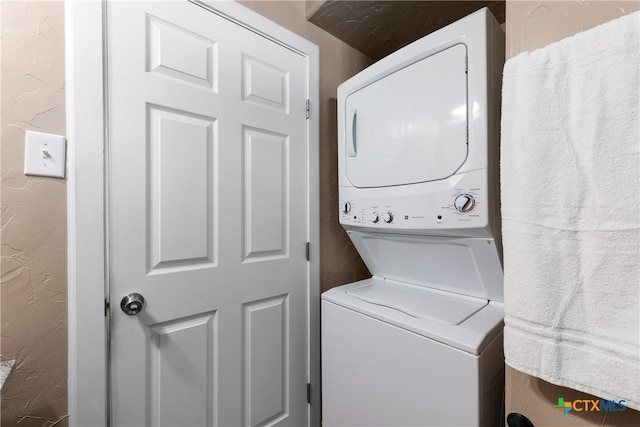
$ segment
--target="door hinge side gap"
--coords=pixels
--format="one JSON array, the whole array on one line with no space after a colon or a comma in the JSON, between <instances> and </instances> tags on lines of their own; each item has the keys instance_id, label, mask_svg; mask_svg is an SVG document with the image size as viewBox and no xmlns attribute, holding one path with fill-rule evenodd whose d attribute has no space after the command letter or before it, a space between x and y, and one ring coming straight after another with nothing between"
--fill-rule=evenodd
<instances>
[{"instance_id":1,"label":"door hinge side gap","mask_svg":"<svg viewBox=\"0 0 640 427\"><path fill-rule=\"evenodd\" d=\"M307 99L305 104L306 106L306 119L309 119L310 117L310 101L311 100Z\"/></svg>"},{"instance_id":2,"label":"door hinge side gap","mask_svg":"<svg viewBox=\"0 0 640 427\"><path fill-rule=\"evenodd\" d=\"M110 303L105 297L104 304L104 316L106 317L108 314L110 307Z\"/></svg>"},{"instance_id":3,"label":"door hinge side gap","mask_svg":"<svg viewBox=\"0 0 640 427\"><path fill-rule=\"evenodd\" d=\"M310 404L311 404L311 385L312 384L308 383L306 385L306 393L307 403Z\"/></svg>"},{"instance_id":4,"label":"door hinge side gap","mask_svg":"<svg viewBox=\"0 0 640 427\"><path fill-rule=\"evenodd\" d=\"M310 242L306 242L306 247L305 252L307 262L308 261L310 261Z\"/></svg>"}]
</instances>

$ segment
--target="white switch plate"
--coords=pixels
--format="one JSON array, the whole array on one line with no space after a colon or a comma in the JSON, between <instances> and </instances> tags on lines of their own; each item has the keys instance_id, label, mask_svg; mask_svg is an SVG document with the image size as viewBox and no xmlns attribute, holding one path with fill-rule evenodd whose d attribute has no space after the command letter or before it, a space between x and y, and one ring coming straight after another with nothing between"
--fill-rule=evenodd
<instances>
[{"instance_id":1,"label":"white switch plate","mask_svg":"<svg viewBox=\"0 0 640 427\"><path fill-rule=\"evenodd\" d=\"M36 132L30 131L26 131L25 142L25 156L24 171L25 175L43 176L64 178L65 174L65 151L66 141L64 136Z\"/></svg>"}]
</instances>

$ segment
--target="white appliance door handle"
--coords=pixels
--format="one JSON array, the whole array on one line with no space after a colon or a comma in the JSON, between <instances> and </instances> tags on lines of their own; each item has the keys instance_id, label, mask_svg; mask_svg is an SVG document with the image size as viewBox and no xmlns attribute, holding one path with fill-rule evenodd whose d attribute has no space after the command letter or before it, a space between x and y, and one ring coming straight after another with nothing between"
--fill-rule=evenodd
<instances>
[{"instance_id":1,"label":"white appliance door handle","mask_svg":"<svg viewBox=\"0 0 640 427\"><path fill-rule=\"evenodd\" d=\"M348 115L347 127L346 131L348 156L351 157L357 157L356 134L356 124L357 110L355 109L349 112Z\"/></svg>"}]
</instances>

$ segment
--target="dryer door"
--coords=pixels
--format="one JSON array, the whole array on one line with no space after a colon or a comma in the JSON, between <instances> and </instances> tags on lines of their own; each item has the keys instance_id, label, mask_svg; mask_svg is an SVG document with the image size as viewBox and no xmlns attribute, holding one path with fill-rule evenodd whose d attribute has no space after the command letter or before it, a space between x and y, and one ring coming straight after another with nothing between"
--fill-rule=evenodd
<instances>
[{"instance_id":1,"label":"dryer door","mask_svg":"<svg viewBox=\"0 0 640 427\"><path fill-rule=\"evenodd\" d=\"M345 114L345 145L346 171L349 181L356 187L375 187L399 185L439 180L453 175L463 164L467 156L467 83L466 62L467 50L465 44L458 44L396 71L346 97Z\"/></svg>"}]
</instances>

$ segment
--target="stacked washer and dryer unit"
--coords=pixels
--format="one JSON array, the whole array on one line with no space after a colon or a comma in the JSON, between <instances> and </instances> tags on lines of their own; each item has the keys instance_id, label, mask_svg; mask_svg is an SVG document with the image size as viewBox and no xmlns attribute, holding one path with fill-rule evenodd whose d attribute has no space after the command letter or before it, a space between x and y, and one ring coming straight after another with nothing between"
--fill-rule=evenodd
<instances>
[{"instance_id":1,"label":"stacked washer and dryer unit","mask_svg":"<svg viewBox=\"0 0 640 427\"><path fill-rule=\"evenodd\" d=\"M322 295L323 426L500 426L504 383L503 330L503 276L501 260L498 169L501 77L504 60L504 33L488 10L484 8L393 53L342 84L338 89L340 221L372 274L373 278L331 289Z\"/></svg>"}]
</instances>

